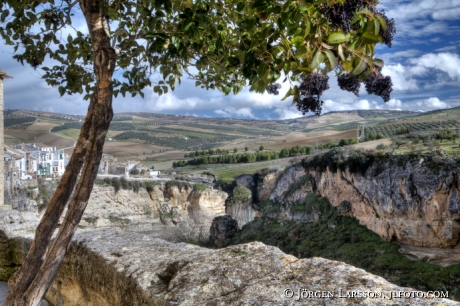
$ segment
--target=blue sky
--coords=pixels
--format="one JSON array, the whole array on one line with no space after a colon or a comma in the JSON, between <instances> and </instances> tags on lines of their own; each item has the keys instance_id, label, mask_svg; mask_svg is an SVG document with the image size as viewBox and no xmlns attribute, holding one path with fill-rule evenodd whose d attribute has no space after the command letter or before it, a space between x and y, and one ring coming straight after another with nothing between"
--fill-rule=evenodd
<instances>
[{"instance_id":1,"label":"blue sky","mask_svg":"<svg viewBox=\"0 0 460 306\"><path fill-rule=\"evenodd\" d=\"M392 98L388 103L384 103L380 97L367 95L362 85L359 96L339 90L335 78L332 74L329 81L330 88L322 97L325 102L322 112L357 109L396 109L416 111L425 111L460 106L460 46L460 0L416 0L412 1L396 0L381 0L380 8L385 9L387 16L395 19L397 31L392 48L382 45L377 48L378 57L385 60L383 74L391 76L394 84ZM252 93L246 89L236 96L232 94L226 97L218 91L208 91L194 87L194 81L183 79L181 84L175 91L159 97L150 90L146 90L145 98L117 97L114 101L114 112L150 112L168 114L190 115L204 117L230 117L252 119L287 119L303 116L291 103L291 99L281 100L288 88L285 83L278 96ZM60 97L57 88L50 87L40 78L40 70L21 65L12 59L12 49L0 43L0 68L15 78L4 81L5 108L14 109L18 108L72 114L86 114L87 102L78 95ZM85 28L82 22L78 27Z\"/></svg>"}]
</instances>

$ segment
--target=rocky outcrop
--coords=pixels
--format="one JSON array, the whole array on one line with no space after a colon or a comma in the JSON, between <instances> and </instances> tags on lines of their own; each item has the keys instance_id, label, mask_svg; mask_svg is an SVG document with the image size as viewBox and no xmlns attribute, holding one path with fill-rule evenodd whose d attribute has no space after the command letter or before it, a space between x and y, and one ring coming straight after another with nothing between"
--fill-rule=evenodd
<instances>
[{"instance_id":1,"label":"rocky outcrop","mask_svg":"<svg viewBox=\"0 0 460 306\"><path fill-rule=\"evenodd\" d=\"M265 200L269 199L272 190L276 188L277 184L277 181L278 177L283 173L279 171L271 171L265 174L260 174L258 175L256 191L256 200L259 202L265 201Z\"/></svg>"},{"instance_id":2,"label":"rocky outcrop","mask_svg":"<svg viewBox=\"0 0 460 306\"><path fill-rule=\"evenodd\" d=\"M251 184L245 184L249 182L237 178L236 182L237 181L236 185L233 189L231 198L226 201L226 208L225 212L237 220L240 227L253 220L255 216L255 211L252 206L253 202L253 193L255 185L253 180ZM246 176L244 177L249 177L252 181L252 176ZM244 183L239 185L238 181Z\"/></svg>"},{"instance_id":3,"label":"rocky outcrop","mask_svg":"<svg viewBox=\"0 0 460 306\"><path fill-rule=\"evenodd\" d=\"M35 229L39 221L39 217L38 213L28 212L20 212L16 210L11 209L7 210L3 210L0 216L0 281L4 281L8 280L22 263L30 246L30 239L32 239L34 235Z\"/></svg>"},{"instance_id":4,"label":"rocky outcrop","mask_svg":"<svg viewBox=\"0 0 460 306\"><path fill-rule=\"evenodd\" d=\"M118 226L128 230L153 233L153 232L162 233L177 230L190 231L191 228L198 227L208 229L214 217L225 214L225 205L226 193L201 185L199 189L187 183L175 182L169 182L153 186L148 190L141 188L137 193L131 190L121 190L115 193L113 187L94 186L87 208L80 224L84 228L97 228Z\"/></svg>"},{"instance_id":5,"label":"rocky outcrop","mask_svg":"<svg viewBox=\"0 0 460 306\"><path fill-rule=\"evenodd\" d=\"M392 305L396 304L427 305L458 305L458 302L439 298L422 298L423 293L391 284L382 278L340 262L320 258L300 259L283 253L277 248L257 242L233 246L222 249L207 249L184 243L172 243L146 235L129 232L114 228L108 228L89 231L77 232L55 280L45 296L52 304L69 306L84 305L90 306L153 305L290 305L296 302L305 305Z\"/></svg>"},{"instance_id":6,"label":"rocky outcrop","mask_svg":"<svg viewBox=\"0 0 460 306\"><path fill-rule=\"evenodd\" d=\"M270 194L269 199L275 202L281 203L287 208L278 214L278 218L296 220L289 206L295 203L301 203L313 190L317 190L320 194L328 199L333 206L346 209L342 209L343 214L355 217L362 224L385 239L416 246L425 247L450 248L460 248L460 211L458 173L455 164L448 170L436 168L426 162L418 160L408 160L402 161L387 159L383 161L366 161L367 165L358 166L352 172L346 164L347 156L336 157L343 166L327 167L320 169L311 164L304 168L299 165L291 167L278 175L274 174L264 177L265 194Z\"/></svg>"},{"instance_id":7,"label":"rocky outcrop","mask_svg":"<svg viewBox=\"0 0 460 306\"><path fill-rule=\"evenodd\" d=\"M237 220L228 215L223 216L215 217L210 228L210 234L209 239L211 243L218 247L221 247L226 239L232 238L238 230L238 224Z\"/></svg>"}]
</instances>

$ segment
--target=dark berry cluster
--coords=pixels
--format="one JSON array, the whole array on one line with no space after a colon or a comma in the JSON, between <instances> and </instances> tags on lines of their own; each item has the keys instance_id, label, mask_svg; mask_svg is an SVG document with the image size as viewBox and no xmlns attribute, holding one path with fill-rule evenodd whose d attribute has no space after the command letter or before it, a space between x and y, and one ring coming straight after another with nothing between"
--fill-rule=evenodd
<instances>
[{"instance_id":1,"label":"dark berry cluster","mask_svg":"<svg viewBox=\"0 0 460 306\"><path fill-rule=\"evenodd\" d=\"M395 34L396 34L395 21L393 18L390 19L385 15L383 10L381 10L377 12L384 20L387 26L385 30L381 27L379 34L382 38L384 43L389 47L393 46L392 45L392 41Z\"/></svg>"},{"instance_id":2,"label":"dark berry cluster","mask_svg":"<svg viewBox=\"0 0 460 306\"><path fill-rule=\"evenodd\" d=\"M270 94L278 95L279 93L279 89L281 88L281 84L277 83L272 83L267 86L266 91Z\"/></svg>"},{"instance_id":3,"label":"dark berry cluster","mask_svg":"<svg viewBox=\"0 0 460 306\"><path fill-rule=\"evenodd\" d=\"M387 103L390 99L390 94L392 91L392 81L389 76L383 77L380 73L372 72L372 74L364 80L366 91L370 94L374 94L381 97Z\"/></svg>"},{"instance_id":4,"label":"dark berry cluster","mask_svg":"<svg viewBox=\"0 0 460 306\"><path fill-rule=\"evenodd\" d=\"M341 74L338 78L338 84L341 89L344 90L354 93L357 96L359 96L360 83L357 76L351 76L348 74Z\"/></svg>"},{"instance_id":5,"label":"dark berry cluster","mask_svg":"<svg viewBox=\"0 0 460 306\"><path fill-rule=\"evenodd\" d=\"M298 110L304 114L310 111L314 112L317 116L321 114L323 101L319 100L322 93L329 88L328 81L329 77L318 73L314 73L306 77L300 85L299 88L299 96L295 101L297 105Z\"/></svg>"},{"instance_id":6,"label":"dark berry cluster","mask_svg":"<svg viewBox=\"0 0 460 306\"><path fill-rule=\"evenodd\" d=\"M334 28L339 29L346 33L350 32L351 28L351 22L353 21L355 13L356 12L362 9L366 6L366 1L360 0L345 0L343 4L337 3L331 6L325 4L321 6L320 11L331 24Z\"/></svg>"}]
</instances>

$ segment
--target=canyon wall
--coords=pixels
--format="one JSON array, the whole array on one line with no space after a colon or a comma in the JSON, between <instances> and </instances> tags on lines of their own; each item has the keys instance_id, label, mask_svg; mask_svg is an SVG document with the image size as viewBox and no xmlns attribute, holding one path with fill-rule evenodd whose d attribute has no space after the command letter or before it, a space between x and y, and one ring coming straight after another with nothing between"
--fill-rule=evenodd
<instances>
[{"instance_id":1,"label":"canyon wall","mask_svg":"<svg viewBox=\"0 0 460 306\"><path fill-rule=\"evenodd\" d=\"M274 203L281 203L281 210L271 215L277 218L302 221L315 219L315 214L297 213L291 209L293 205L301 205L310 192L317 191L322 196L326 197L342 214L354 217L362 224L385 239L413 246L439 248L460 249L460 212L458 174L458 168L453 160L435 160L437 164L423 159L401 160L391 158L383 160L361 160L362 164L354 164L348 161L345 152L332 157L337 160L329 161L331 165L325 165L318 159L291 167L276 173L271 173L260 179L256 190L260 200L270 200ZM460 261L460 253L456 251L456 256Z\"/></svg>"},{"instance_id":2,"label":"canyon wall","mask_svg":"<svg viewBox=\"0 0 460 306\"><path fill-rule=\"evenodd\" d=\"M175 231L184 232L208 230L214 217L225 214L225 205L226 193L201 184L199 189L190 184L181 182L168 182L152 186L148 191L142 188L137 192L122 189L115 193L113 187L107 187L95 185L80 225L83 228L98 228L118 226L128 230L161 235L173 235Z\"/></svg>"}]
</instances>

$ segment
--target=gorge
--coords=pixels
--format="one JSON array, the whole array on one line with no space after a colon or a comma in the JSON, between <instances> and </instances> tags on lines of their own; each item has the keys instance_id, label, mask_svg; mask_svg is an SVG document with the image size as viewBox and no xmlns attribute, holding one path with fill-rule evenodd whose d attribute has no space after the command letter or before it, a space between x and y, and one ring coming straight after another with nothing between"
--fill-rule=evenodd
<instances>
[{"instance_id":1,"label":"gorge","mask_svg":"<svg viewBox=\"0 0 460 306\"><path fill-rule=\"evenodd\" d=\"M449 298L459 299L458 292L452 289L460 283L458 240L459 235L458 186L456 182L456 161L404 157L385 160L357 152L336 150L318 157L312 157L283 170L265 170L253 175L238 176L233 184L223 188L227 193L198 184L174 181L140 189L138 193L126 190L114 193L113 188L101 185L95 186L90 202L65 262L46 298L55 305L65 301L64 305L78 305L78 300L87 300L86 305L126 305L126 299L133 301L130 305L147 305L161 301L166 304L181 301L183 305L197 305L206 301L218 304L257 301L260 305L289 303L280 296L284 287L300 288L306 286L320 290L330 290L348 285L354 290L364 290L361 285L384 290L408 290L391 285L381 278L346 264L315 257L313 241L302 233L305 227L326 241L335 234L340 247L365 247L371 239L382 256L395 256L388 248L405 250L412 258L424 258L413 263L425 264L424 271L435 270L449 279ZM10 211L0 217L0 241L3 251L0 255L0 276L5 281L23 258L38 218L37 213ZM212 220L225 212L233 216L242 224L246 223L242 230L221 249L206 248L161 240L181 241L206 236ZM294 255L287 255L272 247L253 241L256 235L263 241L265 232L270 233L270 243ZM362 299L347 302L368 305L378 301ZM331 282L327 285L313 275L327 275ZM402 279L383 273L384 278L396 283ZM330 299L331 304L343 304L344 300ZM421 305L433 300L418 300L416 305ZM429 284L423 284L422 290L430 290ZM427 261L448 267L431 266ZM275 240L279 233L284 243ZM345 280L337 271L348 275ZM378 268L368 269L377 274ZM130 288L128 294L122 287ZM371 279L371 283L362 282Z\"/></svg>"}]
</instances>

